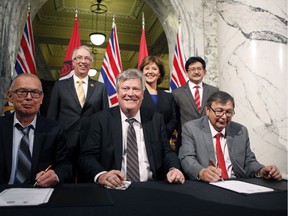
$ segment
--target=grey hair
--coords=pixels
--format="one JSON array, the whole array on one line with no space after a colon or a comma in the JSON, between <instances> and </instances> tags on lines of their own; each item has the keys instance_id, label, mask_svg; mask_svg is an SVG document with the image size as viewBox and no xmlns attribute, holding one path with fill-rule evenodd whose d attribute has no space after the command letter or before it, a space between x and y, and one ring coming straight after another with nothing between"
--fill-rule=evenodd
<instances>
[{"instance_id":1,"label":"grey hair","mask_svg":"<svg viewBox=\"0 0 288 216\"><path fill-rule=\"evenodd\" d=\"M38 76L35 75L30 73L23 73L18 75L12 80L12 82L10 86L9 91L13 91L14 89L15 81L20 78L23 77L29 77L37 79L39 81L41 88L42 91L42 83Z\"/></svg>"},{"instance_id":2,"label":"grey hair","mask_svg":"<svg viewBox=\"0 0 288 216\"><path fill-rule=\"evenodd\" d=\"M127 69L119 74L116 79L116 87L117 91L119 90L120 86L120 84L127 80L132 79L139 79L141 82L142 92L144 91L145 87L145 83L146 83L144 75L137 69Z\"/></svg>"},{"instance_id":3,"label":"grey hair","mask_svg":"<svg viewBox=\"0 0 288 216\"><path fill-rule=\"evenodd\" d=\"M93 62L93 55L92 50L87 46L83 45L79 47L78 47L73 50L72 56L72 60L76 57L76 53L79 49L83 49L89 52L90 54L91 62Z\"/></svg>"}]
</instances>

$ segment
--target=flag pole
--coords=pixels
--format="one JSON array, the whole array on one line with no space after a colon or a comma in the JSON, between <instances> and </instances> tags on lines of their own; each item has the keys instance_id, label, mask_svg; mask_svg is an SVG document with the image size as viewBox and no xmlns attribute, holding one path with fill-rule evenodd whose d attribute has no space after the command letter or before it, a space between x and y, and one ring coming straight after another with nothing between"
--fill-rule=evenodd
<instances>
[{"instance_id":1,"label":"flag pole","mask_svg":"<svg viewBox=\"0 0 288 216\"><path fill-rule=\"evenodd\" d=\"M144 12L142 12L142 27L144 30L145 26L145 21Z\"/></svg>"}]
</instances>

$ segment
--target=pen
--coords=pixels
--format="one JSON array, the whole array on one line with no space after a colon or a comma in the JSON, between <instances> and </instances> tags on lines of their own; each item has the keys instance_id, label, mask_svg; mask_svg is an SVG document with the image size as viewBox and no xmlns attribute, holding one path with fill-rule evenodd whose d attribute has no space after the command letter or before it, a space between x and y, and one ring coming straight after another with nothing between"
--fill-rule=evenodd
<instances>
[{"instance_id":1,"label":"pen","mask_svg":"<svg viewBox=\"0 0 288 216\"><path fill-rule=\"evenodd\" d=\"M211 166L216 167L213 161L213 160L210 159L209 161ZM220 180L221 178L221 181L225 181L224 180L221 176Z\"/></svg>"},{"instance_id":2,"label":"pen","mask_svg":"<svg viewBox=\"0 0 288 216\"><path fill-rule=\"evenodd\" d=\"M52 166L53 165L50 165L45 169L43 174L47 172ZM37 181L36 181L33 186L33 187L37 186L38 182L37 184Z\"/></svg>"}]
</instances>

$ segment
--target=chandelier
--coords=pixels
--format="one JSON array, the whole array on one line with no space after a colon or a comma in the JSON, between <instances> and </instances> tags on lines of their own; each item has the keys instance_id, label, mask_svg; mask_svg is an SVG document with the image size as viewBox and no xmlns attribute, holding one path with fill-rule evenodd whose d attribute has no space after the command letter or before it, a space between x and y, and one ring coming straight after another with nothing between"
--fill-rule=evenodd
<instances>
[{"instance_id":1,"label":"chandelier","mask_svg":"<svg viewBox=\"0 0 288 216\"><path fill-rule=\"evenodd\" d=\"M92 31L94 31L94 15L95 17L95 32L93 32L89 34L90 40L94 45L99 46L103 44L105 40L106 36L105 33L102 33L98 31L98 18L99 14L105 14L105 18L104 29L105 32L106 28L106 18L107 6L101 4L102 0L97 0L97 3L92 4L90 8L92 15Z\"/></svg>"}]
</instances>

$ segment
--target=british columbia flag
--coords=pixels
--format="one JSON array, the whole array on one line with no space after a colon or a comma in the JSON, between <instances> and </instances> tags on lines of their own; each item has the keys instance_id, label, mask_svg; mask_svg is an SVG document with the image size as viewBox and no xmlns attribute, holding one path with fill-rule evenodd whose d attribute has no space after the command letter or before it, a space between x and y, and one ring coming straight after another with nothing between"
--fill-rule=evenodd
<instances>
[{"instance_id":1,"label":"british columbia flag","mask_svg":"<svg viewBox=\"0 0 288 216\"><path fill-rule=\"evenodd\" d=\"M118 105L118 101L116 93L116 78L118 75L122 70L122 66L120 52L117 34L117 29L115 23L113 19L112 29L111 33L104 57L104 59L102 63L101 70L98 81L105 83L107 89L109 100L109 106L112 107Z\"/></svg>"},{"instance_id":2,"label":"british columbia flag","mask_svg":"<svg viewBox=\"0 0 288 216\"><path fill-rule=\"evenodd\" d=\"M182 85L186 84L187 80L187 78L185 74L185 60L182 47L181 38L181 24L179 24L179 28L176 37L175 51L173 59L173 66L170 83L170 91L172 91L177 88L181 87Z\"/></svg>"},{"instance_id":3,"label":"british columbia flag","mask_svg":"<svg viewBox=\"0 0 288 216\"><path fill-rule=\"evenodd\" d=\"M21 39L20 46L16 60L15 68L16 74L13 75L18 75L23 73L27 73L36 74L35 52L34 45L34 40L32 26L31 22L30 11L28 11L27 21L25 25L23 34Z\"/></svg>"}]
</instances>

